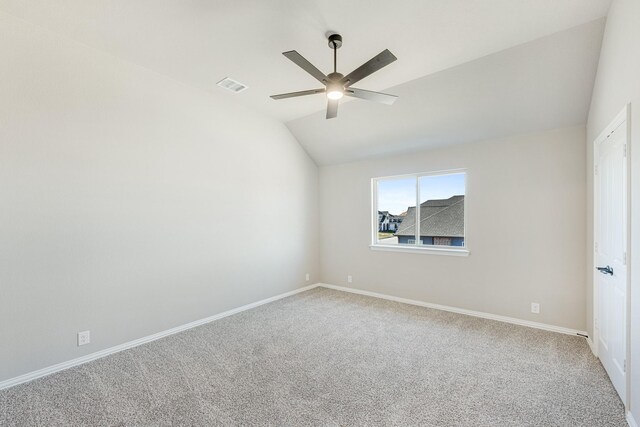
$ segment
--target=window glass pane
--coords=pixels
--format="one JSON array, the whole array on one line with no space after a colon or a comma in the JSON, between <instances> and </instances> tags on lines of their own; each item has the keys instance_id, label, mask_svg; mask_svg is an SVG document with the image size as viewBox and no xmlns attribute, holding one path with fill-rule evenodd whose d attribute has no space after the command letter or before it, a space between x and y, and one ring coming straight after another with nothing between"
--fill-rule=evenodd
<instances>
[{"instance_id":1,"label":"window glass pane","mask_svg":"<svg viewBox=\"0 0 640 427\"><path fill-rule=\"evenodd\" d=\"M420 206L420 245L426 245L464 247L464 210L465 188L465 173L456 173L454 174L424 176L419 178Z\"/></svg>"},{"instance_id":2,"label":"window glass pane","mask_svg":"<svg viewBox=\"0 0 640 427\"><path fill-rule=\"evenodd\" d=\"M388 179L382 179L377 181L377 212L378 218L377 243L386 245L411 244L415 244L416 241L409 243L408 239L415 239L415 231L408 231L405 229L411 229L415 230L415 210L417 186L417 181L415 177L410 178Z\"/></svg>"}]
</instances>

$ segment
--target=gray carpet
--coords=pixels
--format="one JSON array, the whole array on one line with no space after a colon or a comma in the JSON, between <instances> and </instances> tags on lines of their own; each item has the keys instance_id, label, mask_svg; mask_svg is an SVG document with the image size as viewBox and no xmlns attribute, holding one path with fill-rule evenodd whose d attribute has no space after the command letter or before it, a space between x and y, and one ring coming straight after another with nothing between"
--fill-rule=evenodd
<instances>
[{"instance_id":1,"label":"gray carpet","mask_svg":"<svg viewBox=\"0 0 640 427\"><path fill-rule=\"evenodd\" d=\"M319 288L303 293L53 375L0 392L0 425L23 426L93 425L116 426L215 425L332 426L369 425L430 426L625 426L623 407L599 362L591 355L585 339Z\"/></svg>"}]
</instances>

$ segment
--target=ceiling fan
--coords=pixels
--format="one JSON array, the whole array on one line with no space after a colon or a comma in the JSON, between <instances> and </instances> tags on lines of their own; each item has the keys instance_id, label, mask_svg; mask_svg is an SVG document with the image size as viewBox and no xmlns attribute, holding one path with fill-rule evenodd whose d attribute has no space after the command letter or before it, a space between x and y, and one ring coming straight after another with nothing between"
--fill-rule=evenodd
<instances>
[{"instance_id":1,"label":"ceiling fan","mask_svg":"<svg viewBox=\"0 0 640 427\"><path fill-rule=\"evenodd\" d=\"M350 86L398 59L390 51L386 49L350 73L345 76L337 71L337 51L342 45L342 37L338 34L333 34L328 37L329 48L333 49L334 63L333 72L325 75L295 50L283 52L283 55L292 61L324 85L324 88L274 95L270 97L275 100L324 93L326 93L328 100L326 118L328 119L337 117L338 101L344 96L348 96L377 102L389 105L393 104L398 96L354 88Z\"/></svg>"}]
</instances>

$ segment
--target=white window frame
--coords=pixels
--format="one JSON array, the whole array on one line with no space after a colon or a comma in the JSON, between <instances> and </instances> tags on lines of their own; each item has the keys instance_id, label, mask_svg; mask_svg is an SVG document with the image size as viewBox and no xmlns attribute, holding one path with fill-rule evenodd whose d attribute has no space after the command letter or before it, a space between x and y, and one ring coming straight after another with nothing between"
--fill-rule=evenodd
<instances>
[{"instance_id":1,"label":"white window frame","mask_svg":"<svg viewBox=\"0 0 640 427\"><path fill-rule=\"evenodd\" d=\"M467 235L468 229L468 209L467 205L468 183L468 173L466 169L451 169L445 170L380 177L371 178L371 216L372 220L371 231L371 243L369 246L371 250L379 251L402 252L458 256L467 256L470 254ZM416 233L415 242L421 242L418 222L420 217L420 192L419 181L421 177L458 174L464 173L465 192L464 223L464 231L463 246L459 247L414 244L398 245L383 244L378 241L378 182L387 180L400 179L415 178L416 182L416 207L415 211L416 219Z\"/></svg>"}]
</instances>

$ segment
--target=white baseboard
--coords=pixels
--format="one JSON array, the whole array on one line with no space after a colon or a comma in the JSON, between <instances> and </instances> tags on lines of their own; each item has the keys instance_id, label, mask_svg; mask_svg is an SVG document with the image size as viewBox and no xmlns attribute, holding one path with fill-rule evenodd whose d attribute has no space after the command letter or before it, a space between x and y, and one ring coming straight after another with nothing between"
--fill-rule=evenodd
<instances>
[{"instance_id":1,"label":"white baseboard","mask_svg":"<svg viewBox=\"0 0 640 427\"><path fill-rule=\"evenodd\" d=\"M482 312L464 309L448 306L403 298L358 289L320 283L319 286L331 289L358 294L413 305L441 310L451 312L477 317L508 323L555 332L571 335L587 335L586 332L563 327L525 320Z\"/></svg>"},{"instance_id":2,"label":"white baseboard","mask_svg":"<svg viewBox=\"0 0 640 427\"><path fill-rule=\"evenodd\" d=\"M151 335L147 336L109 348L74 359L31 372L0 382L0 390L7 388L39 378L73 367L128 349L174 334L244 311L302 292L315 288L319 284L314 284L252 303L233 309L202 319Z\"/></svg>"},{"instance_id":3,"label":"white baseboard","mask_svg":"<svg viewBox=\"0 0 640 427\"><path fill-rule=\"evenodd\" d=\"M587 337L587 342L593 354L597 357L597 350L593 341L591 337Z\"/></svg>"},{"instance_id":4,"label":"white baseboard","mask_svg":"<svg viewBox=\"0 0 640 427\"><path fill-rule=\"evenodd\" d=\"M581 334L586 335L586 332L514 318L431 303L392 296L363 290L321 283L317 283L230 310L180 326L128 342L61 363L28 373L0 382L0 390L33 380L119 352L128 349L217 320L247 310L305 291L318 287L322 287L347 292L409 304L493 320L555 332L572 335ZM591 339L587 337L587 341L593 350ZM633 420L629 412L627 418Z\"/></svg>"},{"instance_id":5,"label":"white baseboard","mask_svg":"<svg viewBox=\"0 0 640 427\"><path fill-rule=\"evenodd\" d=\"M629 410L626 414L626 419L630 427L640 427L640 426L635 420L631 412Z\"/></svg>"}]
</instances>

